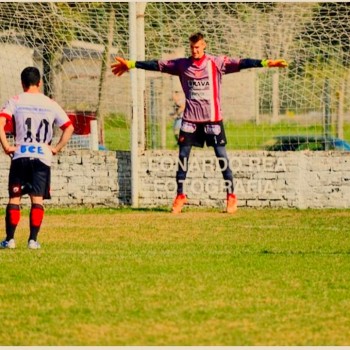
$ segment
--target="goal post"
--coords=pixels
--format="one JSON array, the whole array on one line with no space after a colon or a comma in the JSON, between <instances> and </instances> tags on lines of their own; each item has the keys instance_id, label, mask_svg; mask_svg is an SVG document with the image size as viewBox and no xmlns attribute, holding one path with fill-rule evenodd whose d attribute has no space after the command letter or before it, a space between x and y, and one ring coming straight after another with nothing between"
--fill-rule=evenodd
<instances>
[{"instance_id":1,"label":"goal post","mask_svg":"<svg viewBox=\"0 0 350 350\"><path fill-rule=\"evenodd\" d=\"M138 208L138 191L139 186L138 175L138 166L139 160L138 156L139 152L139 122L140 116L139 111L143 109L139 105L138 70L131 70L130 74L131 80L132 113L131 118L132 122L131 127L131 205ZM135 2L129 2L129 32L130 38L129 42L130 52L130 60L136 60L137 58L137 6Z\"/></svg>"}]
</instances>

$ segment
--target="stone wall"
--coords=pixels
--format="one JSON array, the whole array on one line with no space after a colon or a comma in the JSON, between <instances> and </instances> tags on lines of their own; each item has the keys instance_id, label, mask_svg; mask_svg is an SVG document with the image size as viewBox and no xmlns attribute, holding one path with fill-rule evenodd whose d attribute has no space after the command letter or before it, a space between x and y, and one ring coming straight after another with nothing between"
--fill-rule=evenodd
<instances>
[{"instance_id":1,"label":"stone wall","mask_svg":"<svg viewBox=\"0 0 350 350\"><path fill-rule=\"evenodd\" d=\"M236 190L239 200L239 206L247 207L338 208L350 208L350 153L328 152L268 152L264 151L246 152L228 152L230 160L230 166L234 173ZM141 158L140 181L143 185L140 192L140 206L165 205L170 205L175 195L175 176L177 164L177 154L173 152L158 152L146 152ZM215 157L212 151L194 151L191 155L188 176L184 187L189 199L189 204L213 207L224 207L225 201L225 184Z\"/></svg>"},{"instance_id":2,"label":"stone wall","mask_svg":"<svg viewBox=\"0 0 350 350\"><path fill-rule=\"evenodd\" d=\"M234 172L236 190L240 207L305 208L350 208L350 153L328 152L270 152L262 151L252 152L229 152L230 165ZM52 199L46 202L45 206L98 206L117 207L131 204L131 175L130 152L122 152L77 150L67 151L54 158L52 169ZM139 207L151 207L166 206L170 207L176 193L175 175L178 163L177 158L177 151L147 151L140 154L139 175ZM198 206L224 208L225 202L225 185L216 159L211 149L205 150L194 150L191 155L188 174L185 186L190 206ZM0 157L0 173L2 180L0 191L0 204L4 206L7 202L7 185L9 158L2 153ZM27 197L23 199L24 204L29 202Z\"/></svg>"},{"instance_id":3,"label":"stone wall","mask_svg":"<svg viewBox=\"0 0 350 350\"><path fill-rule=\"evenodd\" d=\"M70 206L85 206L89 207L100 206L117 207L130 204L131 193L130 176L130 159L129 152L96 151L82 150L63 151L61 154L53 158L52 169L51 193L52 199L45 202L45 206L65 207ZM0 157L0 171L2 182L0 190L0 201L1 205L6 205L8 193L7 191L8 171L10 163L10 159L2 153ZM24 196L23 203L28 205L29 201L28 196Z\"/></svg>"}]
</instances>

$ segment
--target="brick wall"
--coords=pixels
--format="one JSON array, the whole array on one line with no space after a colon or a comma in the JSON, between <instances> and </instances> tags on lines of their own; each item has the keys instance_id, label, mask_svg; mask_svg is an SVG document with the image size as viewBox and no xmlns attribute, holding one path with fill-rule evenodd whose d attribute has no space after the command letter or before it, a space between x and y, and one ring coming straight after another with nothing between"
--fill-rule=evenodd
<instances>
[{"instance_id":1,"label":"brick wall","mask_svg":"<svg viewBox=\"0 0 350 350\"><path fill-rule=\"evenodd\" d=\"M337 208L350 208L350 153L328 152L271 152L258 151L254 152L228 152L230 160L230 166L234 173L236 190L239 200L239 206L248 207ZM175 176L177 165L177 152L156 151L144 153L140 158L140 206L170 205L175 195ZM188 196L190 205L198 205L212 207L225 207L225 184L215 157L212 150L204 151L192 151L188 174L185 184L185 191Z\"/></svg>"},{"instance_id":2,"label":"brick wall","mask_svg":"<svg viewBox=\"0 0 350 350\"><path fill-rule=\"evenodd\" d=\"M239 200L239 206L245 207L302 208L350 208L350 153L328 152L250 152L229 152L230 165L234 172L236 190ZM131 204L131 175L130 152L122 152L77 150L67 151L54 158L52 166L52 199L46 202L45 206L98 206L117 207ZM139 207L170 206L176 193L175 176L177 165L177 151L147 151L140 154L139 177ZM185 186L190 206L199 206L225 208L225 184L212 149L207 150L194 150L191 155L188 174ZM7 202L7 186L9 159L3 152L0 156L0 173L2 181L0 188L0 204L4 206ZM29 202L27 197L23 199L24 204Z\"/></svg>"}]
</instances>

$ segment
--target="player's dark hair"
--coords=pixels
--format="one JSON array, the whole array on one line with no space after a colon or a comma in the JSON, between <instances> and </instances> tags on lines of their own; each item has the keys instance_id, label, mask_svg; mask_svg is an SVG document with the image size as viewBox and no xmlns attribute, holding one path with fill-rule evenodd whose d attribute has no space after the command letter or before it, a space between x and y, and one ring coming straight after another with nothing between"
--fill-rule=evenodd
<instances>
[{"instance_id":1,"label":"player's dark hair","mask_svg":"<svg viewBox=\"0 0 350 350\"><path fill-rule=\"evenodd\" d=\"M202 33L198 32L193 34L189 37L189 41L192 43L195 43L199 41L199 40L203 40L204 39L204 35Z\"/></svg>"},{"instance_id":2,"label":"player's dark hair","mask_svg":"<svg viewBox=\"0 0 350 350\"><path fill-rule=\"evenodd\" d=\"M21 81L23 86L27 88L28 88L31 86L39 86L40 81L41 77L39 70L35 67L27 67L22 71L21 76Z\"/></svg>"}]
</instances>

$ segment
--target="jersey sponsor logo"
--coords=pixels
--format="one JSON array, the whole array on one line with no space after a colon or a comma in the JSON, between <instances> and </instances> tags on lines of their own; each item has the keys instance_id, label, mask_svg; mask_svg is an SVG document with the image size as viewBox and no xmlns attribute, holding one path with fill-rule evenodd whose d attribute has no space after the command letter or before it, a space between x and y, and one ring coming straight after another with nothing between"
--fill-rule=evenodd
<instances>
[{"instance_id":1,"label":"jersey sponsor logo","mask_svg":"<svg viewBox=\"0 0 350 350\"><path fill-rule=\"evenodd\" d=\"M209 100L210 98L210 92L208 91L191 91L190 94L190 99L195 100Z\"/></svg>"},{"instance_id":2,"label":"jersey sponsor logo","mask_svg":"<svg viewBox=\"0 0 350 350\"><path fill-rule=\"evenodd\" d=\"M190 99L195 100L210 100L211 96L210 91L210 85L209 80L205 79L200 79L202 80L189 80L188 82L188 86L190 90L189 95Z\"/></svg>"},{"instance_id":3,"label":"jersey sponsor logo","mask_svg":"<svg viewBox=\"0 0 350 350\"><path fill-rule=\"evenodd\" d=\"M187 133L193 133L195 132L197 127L196 126L194 123L186 122L188 121L183 121L181 126L181 130Z\"/></svg>"},{"instance_id":4,"label":"jersey sponsor logo","mask_svg":"<svg viewBox=\"0 0 350 350\"><path fill-rule=\"evenodd\" d=\"M45 164L49 166L50 166L52 157L52 153L50 148L48 145L44 144L40 144L36 143L32 144L28 143L24 143L20 145L19 145L13 156L13 160L21 158L39 159Z\"/></svg>"},{"instance_id":5,"label":"jersey sponsor logo","mask_svg":"<svg viewBox=\"0 0 350 350\"><path fill-rule=\"evenodd\" d=\"M21 145L19 149L19 151L21 154L36 155L43 155L45 154L44 150L42 146L32 145Z\"/></svg>"},{"instance_id":6,"label":"jersey sponsor logo","mask_svg":"<svg viewBox=\"0 0 350 350\"><path fill-rule=\"evenodd\" d=\"M205 88L210 86L209 81L206 79L203 79L199 80L188 80L188 87L193 88L198 88L202 87Z\"/></svg>"},{"instance_id":7,"label":"jersey sponsor logo","mask_svg":"<svg viewBox=\"0 0 350 350\"><path fill-rule=\"evenodd\" d=\"M17 112L26 112L43 113L47 113L51 110L48 108L41 107L29 106L18 106L17 108Z\"/></svg>"}]
</instances>

